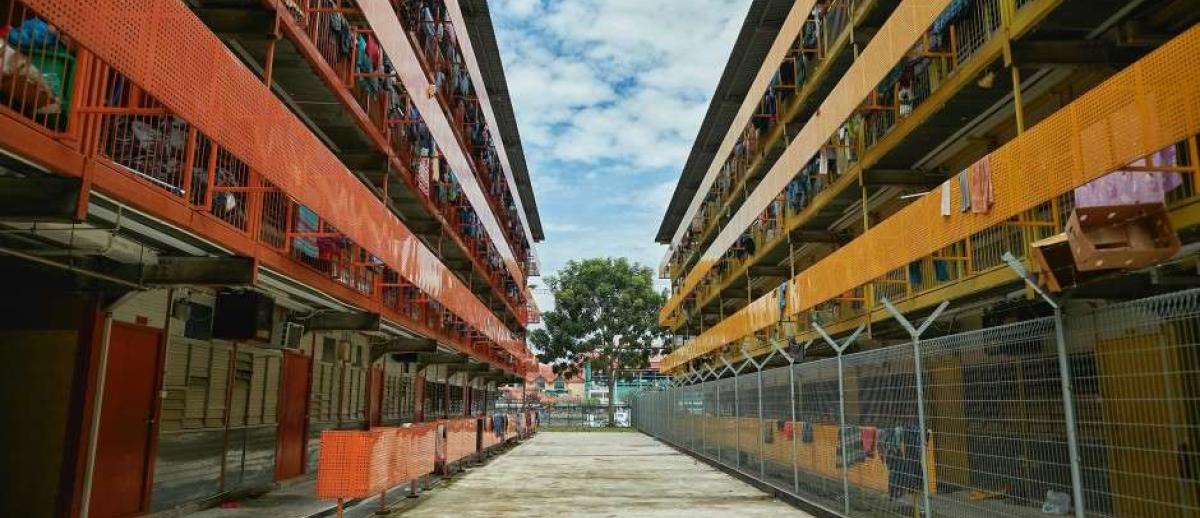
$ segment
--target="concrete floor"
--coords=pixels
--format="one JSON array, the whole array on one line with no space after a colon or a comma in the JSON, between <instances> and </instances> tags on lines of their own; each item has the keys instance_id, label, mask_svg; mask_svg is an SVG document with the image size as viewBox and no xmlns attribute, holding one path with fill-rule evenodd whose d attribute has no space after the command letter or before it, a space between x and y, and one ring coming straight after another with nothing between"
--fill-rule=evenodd
<instances>
[{"instance_id":1,"label":"concrete floor","mask_svg":"<svg viewBox=\"0 0 1200 518\"><path fill-rule=\"evenodd\" d=\"M409 517L456 517L627 516L701 517L811 516L770 497L757 489L678 452L640 433L630 432L570 433L541 432L522 445L421 498L416 507L391 515Z\"/></svg>"}]
</instances>

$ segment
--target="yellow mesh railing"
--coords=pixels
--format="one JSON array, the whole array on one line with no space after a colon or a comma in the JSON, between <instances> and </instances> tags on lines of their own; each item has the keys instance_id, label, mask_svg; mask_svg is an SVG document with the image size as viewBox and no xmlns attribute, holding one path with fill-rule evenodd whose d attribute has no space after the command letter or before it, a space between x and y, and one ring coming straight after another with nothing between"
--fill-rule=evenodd
<instances>
[{"instance_id":1,"label":"yellow mesh railing","mask_svg":"<svg viewBox=\"0 0 1200 518\"><path fill-rule=\"evenodd\" d=\"M1200 28L1195 26L1095 88L983 159L990 165L995 202L987 214L962 213L953 209L950 216L941 216L940 197L936 192L915 202L787 282L786 315L795 315L978 233L988 230L1135 160L1200 133L1200 78L1193 73L1200 65ZM671 370L687 361L774 324L780 319L778 290L760 298L672 353L663 362L664 369ZM957 181L950 184L950 200L960 199Z\"/></svg>"}]
</instances>

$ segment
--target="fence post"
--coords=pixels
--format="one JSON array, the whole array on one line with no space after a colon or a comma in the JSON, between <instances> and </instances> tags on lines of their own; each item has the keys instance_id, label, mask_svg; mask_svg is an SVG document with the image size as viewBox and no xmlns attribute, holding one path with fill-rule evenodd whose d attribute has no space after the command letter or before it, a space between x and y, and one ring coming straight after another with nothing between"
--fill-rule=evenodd
<instances>
[{"instance_id":1,"label":"fence post","mask_svg":"<svg viewBox=\"0 0 1200 518\"><path fill-rule=\"evenodd\" d=\"M689 429L691 435L690 440L690 445L692 450L698 450L696 425L699 420L695 418L694 409L695 406L696 390L702 379L699 374L693 367L692 372L692 384L690 385L689 394L687 402L688 406L687 410Z\"/></svg>"},{"instance_id":2,"label":"fence post","mask_svg":"<svg viewBox=\"0 0 1200 518\"><path fill-rule=\"evenodd\" d=\"M764 426L765 422L763 414L763 393L762 370L774 355L774 351L766 358L762 362L758 362L753 359L743 347L741 350L745 362L754 365L757 371L757 383L759 424L757 431L759 450L760 480L765 482L765 441L764 436L765 428Z\"/></svg>"},{"instance_id":3,"label":"fence post","mask_svg":"<svg viewBox=\"0 0 1200 518\"><path fill-rule=\"evenodd\" d=\"M799 496L799 482L797 457L798 453L797 442L795 435L796 417L795 378L794 368L796 359L781 348L778 343L774 343L773 346L776 352L780 354L788 363L789 396L790 420L793 435L790 439L791 445L791 459L793 474L793 491L795 496ZM806 351L812 340L810 340L802 346L802 351Z\"/></svg>"},{"instance_id":4,"label":"fence post","mask_svg":"<svg viewBox=\"0 0 1200 518\"><path fill-rule=\"evenodd\" d=\"M718 431L721 426L721 378L719 373L713 380L713 384L716 388L716 423L718 423ZM719 439L716 443L716 462L721 462L721 442ZM721 373L725 373L725 371L721 371Z\"/></svg>"},{"instance_id":5,"label":"fence post","mask_svg":"<svg viewBox=\"0 0 1200 518\"><path fill-rule=\"evenodd\" d=\"M922 471L922 494L925 518L932 518L932 508L929 484L931 480L927 446L928 432L925 410L923 379L923 368L919 344L921 336L949 305L949 301L944 301L915 329L911 323L886 297L881 300L887 310L897 322L901 324L910 335L914 359L914 367L917 397L918 423L920 442L920 463Z\"/></svg>"},{"instance_id":6,"label":"fence post","mask_svg":"<svg viewBox=\"0 0 1200 518\"><path fill-rule=\"evenodd\" d=\"M865 325L860 325L845 341L840 344L836 341L817 323L813 321L812 326L837 354L838 389L839 395L839 432L838 436L841 448L844 501L844 514L850 517L850 497L848 473L848 440L846 431L844 363L844 352L855 341L865 328Z\"/></svg>"},{"instance_id":7,"label":"fence post","mask_svg":"<svg viewBox=\"0 0 1200 518\"><path fill-rule=\"evenodd\" d=\"M1048 294L1030 277L1023 264L1009 251L1001 257L1015 273L1020 277L1053 308L1056 345L1060 374L1060 386L1063 398L1064 416L1069 453L1074 515L1078 518L1085 518L1085 503L1083 497L1083 486L1080 453L1077 434L1077 424L1074 405L1074 393L1064 329L1064 315L1058 302Z\"/></svg>"},{"instance_id":8,"label":"fence post","mask_svg":"<svg viewBox=\"0 0 1200 518\"><path fill-rule=\"evenodd\" d=\"M717 385L718 376L710 364L704 364L707 371L705 376L704 383L710 385L714 388L715 395L719 398L719 391ZM702 438L701 443L703 452L707 455L707 429L710 425L710 419L705 415L702 421ZM714 400L714 417L718 417L719 409L719 399Z\"/></svg>"},{"instance_id":9,"label":"fence post","mask_svg":"<svg viewBox=\"0 0 1200 518\"><path fill-rule=\"evenodd\" d=\"M738 369L733 369L732 365L722 356L722 361L726 364L727 368L733 371L734 399L734 413L735 435L735 468L740 471L741 449L740 434L740 403L739 384L738 379L740 375L740 371L747 365L744 362Z\"/></svg>"}]
</instances>

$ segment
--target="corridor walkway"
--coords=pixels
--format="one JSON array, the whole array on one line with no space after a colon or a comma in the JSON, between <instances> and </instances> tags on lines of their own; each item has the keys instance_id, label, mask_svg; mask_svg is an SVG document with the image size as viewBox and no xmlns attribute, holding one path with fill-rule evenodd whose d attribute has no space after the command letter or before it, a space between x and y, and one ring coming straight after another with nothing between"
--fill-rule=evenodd
<instances>
[{"instance_id":1,"label":"corridor walkway","mask_svg":"<svg viewBox=\"0 0 1200 518\"><path fill-rule=\"evenodd\" d=\"M403 513L403 517L455 517L630 516L744 517L765 516L808 516L744 483L680 453L642 434L633 432L589 433L541 432L521 446L486 465L469 473L446 488L432 492L415 508Z\"/></svg>"}]
</instances>

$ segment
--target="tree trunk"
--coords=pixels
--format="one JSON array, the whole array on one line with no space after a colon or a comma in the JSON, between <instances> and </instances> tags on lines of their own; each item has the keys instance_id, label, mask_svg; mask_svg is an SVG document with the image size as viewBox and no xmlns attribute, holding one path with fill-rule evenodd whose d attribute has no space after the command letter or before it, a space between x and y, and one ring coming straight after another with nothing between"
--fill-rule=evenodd
<instances>
[{"instance_id":1,"label":"tree trunk","mask_svg":"<svg viewBox=\"0 0 1200 518\"><path fill-rule=\"evenodd\" d=\"M608 427L616 427L615 418L615 390L617 370L615 359L611 369L610 367L608 394L608 404L607 408L608 416Z\"/></svg>"}]
</instances>

